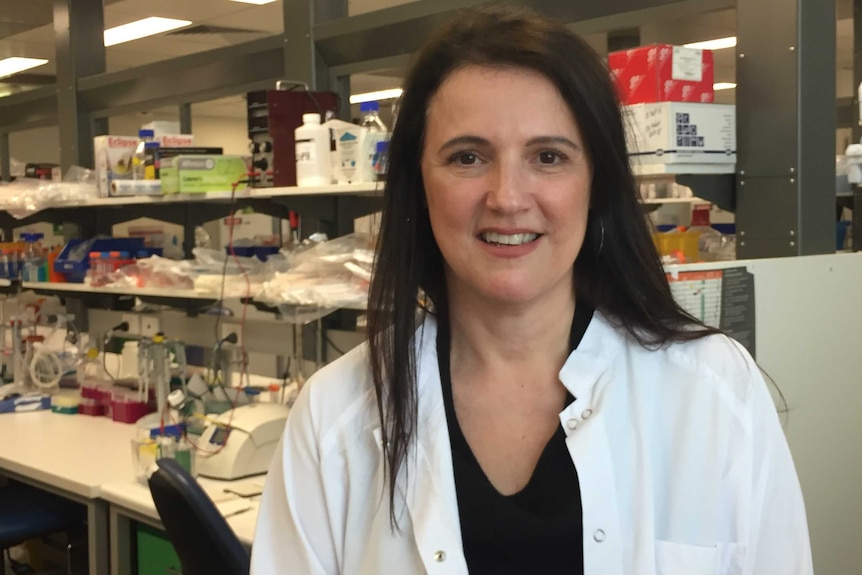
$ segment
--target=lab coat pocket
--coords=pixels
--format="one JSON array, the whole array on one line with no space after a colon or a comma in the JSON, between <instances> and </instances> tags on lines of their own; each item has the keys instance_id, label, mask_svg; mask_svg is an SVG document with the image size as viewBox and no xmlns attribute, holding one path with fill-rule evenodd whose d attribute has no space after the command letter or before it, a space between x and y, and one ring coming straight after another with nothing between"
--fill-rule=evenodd
<instances>
[{"instance_id":1,"label":"lab coat pocket","mask_svg":"<svg viewBox=\"0 0 862 575\"><path fill-rule=\"evenodd\" d=\"M656 569L656 575L740 575L742 563L739 546L733 543L720 543L714 546L697 546L666 541L656 540L655 545Z\"/></svg>"}]
</instances>

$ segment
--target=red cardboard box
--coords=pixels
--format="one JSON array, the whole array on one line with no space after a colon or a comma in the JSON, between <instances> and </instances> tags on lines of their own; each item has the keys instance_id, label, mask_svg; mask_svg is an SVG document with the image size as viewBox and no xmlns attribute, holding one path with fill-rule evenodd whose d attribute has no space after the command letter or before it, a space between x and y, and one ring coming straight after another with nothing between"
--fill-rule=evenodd
<instances>
[{"instance_id":1,"label":"red cardboard box","mask_svg":"<svg viewBox=\"0 0 862 575\"><path fill-rule=\"evenodd\" d=\"M609 66L616 80L621 101L626 105L667 101L674 102L691 102L710 103L714 101L714 64L712 51L660 44L656 44L608 54Z\"/></svg>"}]
</instances>

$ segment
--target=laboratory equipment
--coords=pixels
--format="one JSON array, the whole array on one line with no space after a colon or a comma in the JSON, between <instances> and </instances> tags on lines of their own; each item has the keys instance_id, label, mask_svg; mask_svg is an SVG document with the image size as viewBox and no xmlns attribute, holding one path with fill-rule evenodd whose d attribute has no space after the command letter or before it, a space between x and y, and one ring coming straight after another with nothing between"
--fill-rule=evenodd
<instances>
[{"instance_id":1,"label":"laboratory equipment","mask_svg":"<svg viewBox=\"0 0 862 575\"><path fill-rule=\"evenodd\" d=\"M251 141L249 150L252 157L252 170L256 173L252 187L293 186L297 185L297 168L295 158L295 129L302 124L302 114L319 113L324 121L335 115L338 109L338 96L332 92L309 91L307 86L301 83L279 82L276 89L248 92L247 97L248 134Z\"/></svg>"},{"instance_id":2,"label":"laboratory equipment","mask_svg":"<svg viewBox=\"0 0 862 575\"><path fill-rule=\"evenodd\" d=\"M286 406L264 403L256 403L235 408L222 414L206 428L198 443L198 471L200 475L216 479L231 480L266 472L284 429L289 411Z\"/></svg>"},{"instance_id":3,"label":"laboratory equipment","mask_svg":"<svg viewBox=\"0 0 862 575\"><path fill-rule=\"evenodd\" d=\"M186 387L187 375L187 364L184 343L169 340L160 332L151 338L143 338L138 345L138 374L139 384L136 398L127 397L116 397L115 408L134 410L138 406L148 404L151 394L155 396L156 410L155 414L145 415L136 421L139 428L163 428L174 420L179 420L177 412L168 410L168 396L171 392L170 385L172 374L172 359L176 361L178 375L182 385L183 393L187 393Z\"/></svg>"}]
</instances>

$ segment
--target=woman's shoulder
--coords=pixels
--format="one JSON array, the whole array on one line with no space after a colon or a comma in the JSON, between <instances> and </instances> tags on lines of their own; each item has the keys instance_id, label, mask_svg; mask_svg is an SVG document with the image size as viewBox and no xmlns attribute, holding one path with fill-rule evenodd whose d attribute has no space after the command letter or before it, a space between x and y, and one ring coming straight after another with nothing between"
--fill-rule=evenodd
<instances>
[{"instance_id":1,"label":"woman's shoulder","mask_svg":"<svg viewBox=\"0 0 862 575\"><path fill-rule=\"evenodd\" d=\"M761 380L760 370L750 353L740 343L723 333L715 333L689 340L669 343L661 348L658 352L669 364L694 375L697 379L712 382L723 393L730 393L737 401L745 402L751 393L752 387Z\"/></svg>"},{"instance_id":2,"label":"woman's shoulder","mask_svg":"<svg viewBox=\"0 0 862 575\"><path fill-rule=\"evenodd\" d=\"M376 407L375 394L370 371L367 343L363 343L315 372L304 385L294 406L294 410L301 410L303 418L311 421L318 437L322 439L332 431L353 424L364 426L376 416Z\"/></svg>"}]
</instances>

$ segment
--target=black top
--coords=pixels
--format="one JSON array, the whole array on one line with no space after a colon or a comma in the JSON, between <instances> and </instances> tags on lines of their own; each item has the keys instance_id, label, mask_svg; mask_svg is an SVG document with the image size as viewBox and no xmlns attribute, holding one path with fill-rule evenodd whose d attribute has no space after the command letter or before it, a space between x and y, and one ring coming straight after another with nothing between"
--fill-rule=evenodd
<instances>
[{"instance_id":1,"label":"black top","mask_svg":"<svg viewBox=\"0 0 862 575\"><path fill-rule=\"evenodd\" d=\"M452 452L454 474L464 552L470 573L482 575L535 574L551 575L558 574L583 575L583 539L582 510L578 476L565 443L565 433L561 425L543 450L528 484L520 492L506 497L496 490L482 470L460 428L455 413L451 384L450 361L450 333L442 328L438 334L437 347L445 408ZM578 300L570 333L570 349L574 350L580 342L593 316L593 308ZM567 394L566 405L575 400Z\"/></svg>"}]
</instances>

